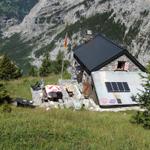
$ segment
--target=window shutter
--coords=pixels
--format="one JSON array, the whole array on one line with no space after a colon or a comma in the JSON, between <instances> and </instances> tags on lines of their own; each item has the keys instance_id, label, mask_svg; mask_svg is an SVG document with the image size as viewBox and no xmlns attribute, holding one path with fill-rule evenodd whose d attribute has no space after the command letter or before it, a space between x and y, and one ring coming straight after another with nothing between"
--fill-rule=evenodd
<instances>
[{"instance_id":1,"label":"window shutter","mask_svg":"<svg viewBox=\"0 0 150 150\"><path fill-rule=\"evenodd\" d=\"M129 69L129 62L126 62L124 68L125 71L128 71Z\"/></svg>"}]
</instances>

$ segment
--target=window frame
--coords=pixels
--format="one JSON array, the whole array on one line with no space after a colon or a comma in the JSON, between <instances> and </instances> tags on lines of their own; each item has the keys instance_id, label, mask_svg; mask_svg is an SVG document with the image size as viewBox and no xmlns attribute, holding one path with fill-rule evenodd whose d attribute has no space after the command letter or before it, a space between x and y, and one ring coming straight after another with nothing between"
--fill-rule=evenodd
<instances>
[{"instance_id":1,"label":"window frame","mask_svg":"<svg viewBox=\"0 0 150 150\"><path fill-rule=\"evenodd\" d=\"M118 61L116 71L125 71L125 65L127 61ZM122 67L120 68L118 67L120 62L121 64L122 62Z\"/></svg>"}]
</instances>

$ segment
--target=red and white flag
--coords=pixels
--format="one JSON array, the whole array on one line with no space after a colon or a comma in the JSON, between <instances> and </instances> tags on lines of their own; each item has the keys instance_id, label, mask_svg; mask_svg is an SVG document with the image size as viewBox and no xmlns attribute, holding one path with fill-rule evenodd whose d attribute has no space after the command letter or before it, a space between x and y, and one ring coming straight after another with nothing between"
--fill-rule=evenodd
<instances>
[{"instance_id":1,"label":"red and white flag","mask_svg":"<svg viewBox=\"0 0 150 150\"><path fill-rule=\"evenodd\" d=\"M67 32L64 40L64 48L67 48L68 44L68 35Z\"/></svg>"}]
</instances>

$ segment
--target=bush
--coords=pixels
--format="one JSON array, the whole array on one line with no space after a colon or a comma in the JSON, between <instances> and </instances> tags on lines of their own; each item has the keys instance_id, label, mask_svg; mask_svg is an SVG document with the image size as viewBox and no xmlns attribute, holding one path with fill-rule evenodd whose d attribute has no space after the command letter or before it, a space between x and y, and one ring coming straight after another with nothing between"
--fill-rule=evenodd
<instances>
[{"instance_id":1,"label":"bush","mask_svg":"<svg viewBox=\"0 0 150 150\"><path fill-rule=\"evenodd\" d=\"M2 84L0 84L0 104L4 103L5 102L9 102L10 100L9 94L8 93L4 85Z\"/></svg>"},{"instance_id":2,"label":"bush","mask_svg":"<svg viewBox=\"0 0 150 150\"><path fill-rule=\"evenodd\" d=\"M9 104L5 103L3 106L2 111L6 113L10 113L12 110L11 106Z\"/></svg>"},{"instance_id":3,"label":"bush","mask_svg":"<svg viewBox=\"0 0 150 150\"><path fill-rule=\"evenodd\" d=\"M132 123L141 124L142 124L143 120L142 117L143 119L143 113L139 111L132 117L131 121Z\"/></svg>"},{"instance_id":4,"label":"bush","mask_svg":"<svg viewBox=\"0 0 150 150\"><path fill-rule=\"evenodd\" d=\"M145 128L150 129L150 111L144 111L143 114L143 118L142 116L143 120L143 124Z\"/></svg>"}]
</instances>

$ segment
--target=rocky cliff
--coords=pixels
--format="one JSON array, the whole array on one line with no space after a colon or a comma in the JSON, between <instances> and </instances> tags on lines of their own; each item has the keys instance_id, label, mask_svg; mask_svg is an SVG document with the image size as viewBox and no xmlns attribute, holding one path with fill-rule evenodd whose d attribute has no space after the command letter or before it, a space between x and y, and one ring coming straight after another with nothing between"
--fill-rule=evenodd
<instances>
[{"instance_id":1,"label":"rocky cliff","mask_svg":"<svg viewBox=\"0 0 150 150\"><path fill-rule=\"evenodd\" d=\"M2 30L3 34L3 45L0 46L0 51L6 51L11 54L7 48L11 49L7 45L11 43L12 36L16 37L17 35L17 40L21 43L26 45L28 49L25 56L23 55L21 56L25 50L20 49L20 50L11 47L16 54L14 57L19 62L20 59L26 60L26 58L30 58L30 62L31 61L38 64L40 56L47 51L51 51L51 55L55 56L60 49L62 49L63 41L66 31L70 38L71 43L73 43L72 40L77 39L76 41L79 45L82 41L82 36L84 32L88 29L92 30L94 34L100 32L121 45L126 47L130 52L138 58L140 62L146 64L150 59L150 0L39 0L39 1L24 18L20 24L13 25L7 29L5 28ZM19 43L17 42L15 46Z\"/></svg>"}]
</instances>

